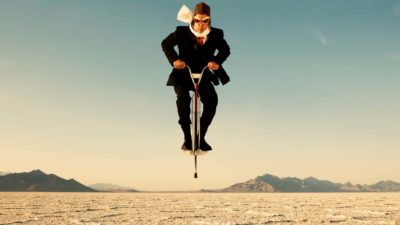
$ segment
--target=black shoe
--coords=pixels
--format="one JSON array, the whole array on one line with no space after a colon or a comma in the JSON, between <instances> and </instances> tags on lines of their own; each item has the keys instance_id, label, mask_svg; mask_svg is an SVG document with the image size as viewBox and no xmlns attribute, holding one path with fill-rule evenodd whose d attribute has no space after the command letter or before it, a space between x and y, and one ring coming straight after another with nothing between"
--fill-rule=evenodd
<instances>
[{"instance_id":1,"label":"black shoe","mask_svg":"<svg viewBox=\"0 0 400 225\"><path fill-rule=\"evenodd\" d=\"M181 149L187 151L189 150L190 152L192 149L192 142L190 141L185 141L182 146Z\"/></svg>"},{"instance_id":2,"label":"black shoe","mask_svg":"<svg viewBox=\"0 0 400 225\"><path fill-rule=\"evenodd\" d=\"M203 151L208 151L212 150L212 148L203 138L200 142L200 149Z\"/></svg>"}]
</instances>

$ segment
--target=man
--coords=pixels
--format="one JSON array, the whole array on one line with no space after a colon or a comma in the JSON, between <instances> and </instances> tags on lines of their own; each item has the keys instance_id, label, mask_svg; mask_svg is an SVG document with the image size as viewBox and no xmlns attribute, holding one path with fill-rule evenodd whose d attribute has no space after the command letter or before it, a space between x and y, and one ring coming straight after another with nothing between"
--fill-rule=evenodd
<instances>
[{"instance_id":1,"label":"man","mask_svg":"<svg viewBox=\"0 0 400 225\"><path fill-rule=\"evenodd\" d=\"M199 73L206 66L215 73L213 74L208 71L203 74L202 80L199 86L199 91L203 105L203 112L200 121L200 149L204 151L212 150L212 148L205 140L205 136L209 126L211 123L216 112L216 108L218 103L218 98L213 84L218 84L220 80L223 85L229 82L229 77L221 65L227 58L230 54L230 49L224 38L223 30L211 27L210 7L202 1L194 7L192 22L187 26L178 26L175 31L165 38L162 42L162 48L168 60L173 67L172 71L167 82L167 86L173 86L177 97L177 106L179 118L179 122L184 134L184 142L182 146L182 150L192 150L192 144L190 126L191 122L190 117L190 108L191 100L189 91L194 89L190 76L185 68L186 64L190 67L192 71ZM176 45L178 48L178 54L174 48Z\"/></svg>"}]
</instances>

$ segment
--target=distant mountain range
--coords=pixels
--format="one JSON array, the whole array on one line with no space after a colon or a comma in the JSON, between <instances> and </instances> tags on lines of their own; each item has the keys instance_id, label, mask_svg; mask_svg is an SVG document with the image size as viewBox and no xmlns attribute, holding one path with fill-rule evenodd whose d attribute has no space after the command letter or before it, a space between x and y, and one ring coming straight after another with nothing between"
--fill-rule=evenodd
<instances>
[{"instance_id":1,"label":"distant mountain range","mask_svg":"<svg viewBox=\"0 0 400 225\"><path fill-rule=\"evenodd\" d=\"M89 187L97 191L108 192L136 192L138 191L132 188L126 187L125 187L117 185L105 183L99 183L91 185Z\"/></svg>"},{"instance_id":2,"label":"distant mountain range","mask_svg":"<svg viewBox=\"0 0 400 225\"><path fill-rule=\"evenodd\" d=\"M372 185L361 185L357 184L353 185L352 183L348 182L344 184L331 182L326 180L319 180L313 177L303 179L287 177L288 178L280 178L276 176L268 174L257 177L242 183L235 184L227 188L215 190L201 190L208 192L400 192L400 184L393 181L381 181Z\"/></svg>"},{"instance_id":3,"label":"distant mountain range","mask_svg":"<svg viewBox=\"0 0 400 225\"><path fill-rule=\"evenodd\" d=\"M400 192L400 183L388 180L379 182L371 185L367 185L353 184L349 182L343 184L339 183L335 183L325 180L320 180L313 177L302 179L292 177L280 178L271 174L266 174L244 182L235 184L227 188L214 190L200 190L204 192ZM88 187L72 179L67 180L59 177L53 174L47 174L38 169L27 173L0 173L0 191L21 192L25 191L32 192L36 191L41 192L94 192L98 191L107 192L137 192L134 189L112 184L101 183L92 185Z\"/></svg>"},{"instance_id":4,"label":"distant mountain range","mask_svg":"<svg viewBox=\"0 0 400 225\"><path fill-rule=\"evenodd\" d=\"M13 173L5 175L0 175L0 191L6 191L19 192L27 191L34 192L32 191L49 192L96 192L93 189L83 185L73 179L66 180L57 176L53 174L46 174L40 170L34 170L28 173Z\"/></svg>"}]
</instances>

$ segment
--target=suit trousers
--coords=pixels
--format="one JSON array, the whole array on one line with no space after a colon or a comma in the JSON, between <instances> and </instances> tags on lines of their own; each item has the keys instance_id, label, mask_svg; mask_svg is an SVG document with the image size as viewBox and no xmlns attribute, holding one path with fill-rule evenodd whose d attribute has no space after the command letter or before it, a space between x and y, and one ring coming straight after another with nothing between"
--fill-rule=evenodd
<instances>
[{"instance_id":1,"label":"suit trousers","mask_svg":"<svg viewBox=\"0 0 400 225\"><path fill-rule=\"evenodd\" d=\"M209 125L210 125L215 115L218 102L218 97L213 84L209 81L205 81L200 83L199 88L200 99L203 104L203 111L200 119L201 129L201 133L205 134ZM179 118L178 123L182 126L186 126L191 124L190 115L191 111L190 107L191 103L190 91L193 91L194 89L193 85L184 85L180 84L173 87L177 96L176 102Z\"/></svg>"}]
</instances>

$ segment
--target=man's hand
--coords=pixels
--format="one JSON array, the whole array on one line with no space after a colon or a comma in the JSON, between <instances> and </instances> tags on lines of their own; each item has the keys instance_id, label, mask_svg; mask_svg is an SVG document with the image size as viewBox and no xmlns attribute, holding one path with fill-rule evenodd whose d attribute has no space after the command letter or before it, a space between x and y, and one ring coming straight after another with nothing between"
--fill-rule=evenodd
<instances>
[{"instance_id":1,"label":"man's hand","mask_svg":"<svg viewBox=\"0 0 400 225\"><path fill-rule=\"evenodd\" d=\"M219 64L218 64L214 62L209 62L207 66L208 66L209 69L214 70L218 70L219 68Z\"/></svg>"},{"instance_id":2,"label":"man's hand","mask_svg":"<svg viewBox=\"0 0 400 225\"><path fill-rule=\"evenodd\" d=\"M184 61L179 59L173 62L173 64L175 69L184 69L186 65Z\"/></svg>"}]
</instances>

